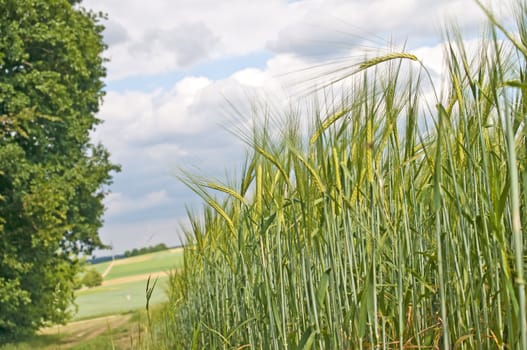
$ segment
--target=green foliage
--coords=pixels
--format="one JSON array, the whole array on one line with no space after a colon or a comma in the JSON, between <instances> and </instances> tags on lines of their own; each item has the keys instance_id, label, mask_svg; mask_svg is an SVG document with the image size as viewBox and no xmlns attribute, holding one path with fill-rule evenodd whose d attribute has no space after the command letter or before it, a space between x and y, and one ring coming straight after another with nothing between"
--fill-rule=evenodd
<instances>
[{"instance_id":1,"label":"green foliage","mask_svg":"<svg viewBox=\"0 0 527 350\"><path fill-rule=\"evenodd\" d=\"M82 279L81 284L89 288L95 287L101 285L103 281L103 277L101 273L100 273L94 269L90 269L85 272L85 273Z\"/></svg>"},{"instance_id":2,"label":"green foliage","mask_svg":"<svg viewBox=\"0 0 527 350\"><path fill-rule=\"evenodd\" d=\"M283 126L264 123L244 139L252 147L238 182L227 185L207 182L198 176L183 174L180 178L207 202L202 216L191 214L183 270L170 278L171 301L175 308L171 348L206 349L377 349L382 348L487 349L496 348L527 349L525 293L524 284L527 235L520 225L527 208L526 91L527 32L524 21L527 15L526 1L516 2L517 33L501 35L502 28L489 13L489 31L484 34L478 51L471 57L456 30L447 31L445 91L430 98L430 74L408 55L394 54L352 65L349 71L362 73L348 78L341 100L329 98L307 115L286 114ZM304 133L298 119L312 119L314 127ZM219 201L210 189L222 192ZM276 124L276 115L266 117Z\"/></svg>"},{"instance_id":3,"label":"green foliage","mask_svg":"<svg viewBox=\"0 0 527 350\"><path fill-rule=\"evenodd\" d=\"M94 248L104 247L97 234L102 222L104 190L102 186L111 182L110 171L119 169L109 162L109 154L102 146L90 144L89 133L99 121L95 116L101 100L105 71L101 54L105 47L98 15L72 7L72 0L0 0L0 236L0 342L32 332L44 324L65 321L68 317L68 308L73 300L74 280L80 265L77 256L80 252L90 254Z\"/></svg>"}]
</instances>

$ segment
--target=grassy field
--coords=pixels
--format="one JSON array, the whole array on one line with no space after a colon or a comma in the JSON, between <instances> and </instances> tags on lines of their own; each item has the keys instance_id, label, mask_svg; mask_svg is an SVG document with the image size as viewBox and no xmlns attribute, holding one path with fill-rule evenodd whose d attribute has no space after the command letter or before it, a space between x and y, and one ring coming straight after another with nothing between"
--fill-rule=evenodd
<instances>
[{"instance_id":1,"label":"grassy field","mask_svg":"<svg viewBox=\"0 0 527 350\"><path fill-rule=\"evenodd\" d=\"M161 271L168 271L183 264L183 255L173 251L164 251L161 252L143 255L121 260L117 260L105 279L106 280L131 276L135 275L153 273ZM94 267L98 265L97 263Z\"/></svg>"},{"instance_id":2,"label":"grassy field","mask_svg":"<svg viewBox=\"0 0 527 350\"><path fill-rule=\"evenodd\" d=\"M129 312L137 309L144 308L146 303L146 295L145 291L146 283L144 279L139 281L99 287L82 291L78 293L76 301L79 307L78 311L74 318L75 320L86 319L106 315ZM152 305L166 301L165 289L168 276L161 276L158 281L150 300Z\"/></svg>"}]
</instances>

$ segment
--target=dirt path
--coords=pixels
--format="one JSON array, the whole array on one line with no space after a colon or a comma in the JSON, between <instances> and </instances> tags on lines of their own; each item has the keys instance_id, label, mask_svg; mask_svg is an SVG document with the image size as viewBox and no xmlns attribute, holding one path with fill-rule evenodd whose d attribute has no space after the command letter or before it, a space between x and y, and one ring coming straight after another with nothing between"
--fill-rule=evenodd
<instances>
[{"instance_id":1,"label":"dirt path","mask_svg":"<svg viewBox=\"0 0 527 350\"><path fill-rule=\"evenodd\" d=\"M161 271L160 272L148 273L149 274L136 275L118 278L103 281L102 286L106 286L117 285L132 282L142 281L146 281L150 275L152 282L157 278L164 277L168 276L167 272Z\"/></svg>"},{"instance_id":2,"label":"dirt path","mask_svg":"<svg viewBox=\"0 0 527 350\"><path fill-rule=\"evenodd\" d=\"M105 278L109 273L113 267L114 263L115 265L115 261L113 258L112 260L105 270L102 274L102 277Z\"/></svg>"},{"instance_id":3,"label":"dirt path","mask_svg":"<svg viewBox=\"0 0 527 350\"><path fill-rule=\"evenodd\" d=\"M80 344L96 337L106 332L109 332L125 325L129 322L131 315L115 315L80 321L72 322L65 325L41 329L38 333L46 335L61 335L59 342L52 346L55 350L57 345L62 349L68 349L76 345Z\"/></svg>"}]
</instances>

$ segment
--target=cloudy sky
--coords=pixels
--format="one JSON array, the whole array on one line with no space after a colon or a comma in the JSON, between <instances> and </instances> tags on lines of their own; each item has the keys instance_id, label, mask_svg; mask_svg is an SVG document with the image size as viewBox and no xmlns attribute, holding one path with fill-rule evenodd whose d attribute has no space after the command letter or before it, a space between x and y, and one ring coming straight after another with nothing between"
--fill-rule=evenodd
<instances>
[{"instance_id":1,"label":"cloudy sky","mask_svg":"<svg viewBox=\"0 0 527 350\"><path fill-rule=\"evenodd\" d=\"M446 20L456 18L469 41L481 31L482 15L473 0L222 0L84 0L83 7L107 13L105 40L109 47L105 55L110 60L107 65L106 95L98 117L105 121L93 134L94 141L103 143L110 151L114 162L121 164L122 172L116 175L106 202L107 210L101 236L104 242L112 245L114 253L162 242L174 246L181 242L179 225L185 220L185 205L199 210L200 200L175 178L176 171L181 167L222 180L226 174L234 174L243 159L245 146L231 131L245 121L242 116L236 116L230 104L235 104L243 113L256 99L273 99L284 105L298 97L293 87L299 84L290 81L300 69L331 61L348 64L365 52L371 55L392 45L403 47L415 54L428 66L433 74L439 74L441 67L441 35L439 30ZM98 255L109 254L101 250Z\"/></svg>"}]
</instances>

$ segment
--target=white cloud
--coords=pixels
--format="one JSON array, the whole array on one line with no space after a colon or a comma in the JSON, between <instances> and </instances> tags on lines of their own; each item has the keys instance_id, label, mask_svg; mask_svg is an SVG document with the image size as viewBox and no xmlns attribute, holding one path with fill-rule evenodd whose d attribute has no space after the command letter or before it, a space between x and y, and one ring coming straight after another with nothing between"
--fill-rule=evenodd
<instances>
[{"instance_id":1,"label":"white cloud","mask_svg":"<svg viewBox=\"0 0 527 350\"><path fill-rule=\"evenodd\" d=\"M104 142L118 162L123 161L131 157L137 159L139 155L151 154L160 157L157 151L170 151L171 156L184 156L212 141L222 144L222 140L228 133L224 129L228 129L241 120L233 118L235 113L229 104L235 105L239 110L247 113L243 118L250 119L249 115L251 103L266 92L277 93L280 89L280 83L270 72L256 69L245 69L224 80L214 81L201 77L188 77L178 82L170 89L158 89L150 92L140 91L108 92L99 115L104 121L93 134L94 140Z\"/></svg>"},{"instance_id":2,"label":"white cloud","mask_svg":"<svg viewBox=\"0 0 527 350\"><path fill-rule=\"evenodd\" d=\"M152 192L140 197L131 197L126 194L120 193L110 193L105 199L105 205L107 208L106 214L110 217L116 215L121 215L142 210L154 208L166 203L170 200L166 190L159 190L161 191Z\"/></svg>"},{"instance_id":3,"label":"white cloud","mask_svg":"<svg viewBox=\"0 0 527 350\"><path fill-rule=\"evenodd\" d=\"M127 0L125 7L121 0L84 0L84 7L107 12L109 19L106 23L108 29L105 34L110 44L115 35L117 25L109 23L118 23L126 28L126 42L119 41L119 45L114 46L110 45L107 55L110 59L109 68L109 80L119 79L129 76L155 74L180 69L209 57L214 58L241 55L262 50L267 39L276 36L277 31L292 15L292 8L283 1L277 0L250 2L243 0L232 0L219 2L210 0L184 1L158 0L147 3L139 0Z\"/></svg>"},{"instance_id":4,"label":"white cloud","mask_svg":"<svg viewBox=\"0 0 527 350\"><path fill-rule=\"evenodd\" d=\"M441 40L441 29L447 18L458 20L462 30L479 33L484 16L474 1L460 0L445 0L441 1L423 0L397 0L352 1L336 0L315 0L298 3L298 7L303 9L284 26L280 28L278 36L267 44L270 49L280 53L291 53L317 61L337 56L341 57L358 49L362 51L382 49L394 44L399 46L403 44L413 48L425 45L435 44ZM501 3L497 0L493 0L494 5Z\"/></svg>"},{"instance_id":5,"label":"white cloud","mask_svg":"<svg viewBox=\"0 0 527 350\"><path fill-rule=\"evenodd\" d=\"M180 81L170 90L158 89L150 92L140 91L108 92L100 112L99 116L105 121L103 125L99 126L94 135L95 140L104 140L108 147L118 155L130 144L148 144L164 138L168 135L176 135L194 133L202 129L207 125L207 121L196 118L189 113L189 109L199 97L202 89L211 83L207 78L189 77Z\"/></svg>"},{"instance_id":6,"label":"white cloud","mask_svg":"<svg viewBox=\"0 0 527 350\"><path fill-rule=\"evenodd\" d=\"M109 13L105 35L110 48L107 55L111 60L109 64L109 81L135 75L157 74L181 69L208 58L213 59L230 56L239 56L270 49L279 53L294 53L316 59L341 54L361 45L364 50L367 46L385 47L390 39L401 45L407 39L416 46L431 38L439 39L438 31L446 16L457 18L466 30L479 29L483 14L474 1L460 0L433 1L397 0L354 1L344 0L309 0L292 3L284 0L251 1L239 0L216 1L208 0L179 1L163 0L150 1L128 0L125 7L121 0L84 0L84 6ZM488 0L497 9L500 0Z\"/></svg>"},{"instance_id":7,"label":"white cloud","mask_svg":"<svg viewBox=\"0 0 527 350\"><path fill-rule=\"evenodd\" d=\"M241 141L225 130L248 129L252 122L251 103L269 100L275 111L282 112L316 82L320 84L342 74L334 69L349 67L362 59L365 51L372 55L387 48L389 39L400 46L408 39L407 49L421 58L435 78L440 76L442 61L439 27L445 14L457 15L463 29L470 33L479 31L482 15L473 2L465 0L398 0L353 0L307 0L291 3L285 0L250 1L242 0L215 1L211 0L153 0L148 3L138 0L84 0L84 6L107 12L109 16L105 37L110 47L106 54L110 59L108 75L109 82L136 76L170 76L176 71L183 75L188 67L199 62L218 63L217 69L221 69L221 60L269 50L271 56L265 66L240 69L224 79L217 80L206 76L186 76L173 83L151 89L138 86L108 92L99 115L104 121L93 134L94 140L104 143L112 154L112 160L123 165L123 172L117 176L114 191L107 199L107 222L102 232L103 238L107 243L114 242L119 249L127 249L147 244L144 236L149 232L160 231L159 237L170 239L176 230L176 217L183 215L183 206L191 196L172 175L179 166L200 168L204 173L216 176L238 164L243 153ZM344 58L336 63L316 66L322 59ZM282 86L294 97L292 103ZM229 102L238 108L238 114L231 108ZM125 222L128 216L135 223ZM162 213L160 208L170 208Z\"/></svg>"},{"instance_id":8,"label":"white cloud","mask_svg":"<svg viewBox=\"0 0 527 350\"><path fill-rule=\"evenodd\" d=\"M270 77L263 70L253 68L243 69L243 70L239 71L232 75L232 78L242 85L250 87L258 87L260 88L266 85L264 84L269 81Z\"/></svg>"},{"instance_id":9,"label":"white cloud","mask_svg":"<svg viewBox=\"0 0 527 350\"><path fill-rule=\"evenodd\" d=\"M139 0L127 0L125 9L121 0L85 0L83 6L108 13L106 40L110 46L107 55L110 59L108 80L122 79L128 76L157 74L181 69L206 59L214 59L230 56L240 56L269 49L278 53L294 53L317 60L344 53L360 45L364 50L367 46L382 47L392 40L401 45L406 39L418 46L432 37L439 41L438 29L446 16L457 17L467 31L477 29L483 16L474 1L460 0L431 1L399 0L352 1L346 0L309 0L292 3L284 0L251 1L239 0L214 1L210 0L177 1L165 0L151 1L147 4ZM491 0L497 9L500 0Z\"/></svg>"},{"instance_id":10,"label":"white cloud","mask_svg":"<svg viewBox=\"0 0 527 350\"><path fill-rule=\"evenodd\" d=\"M129 52L135 60L150 63L141 73L164 71L172 69L175 67L185 67L196 63L209 57L214 48L218 43L218 39L207 25L201 22L194 23L183 23L167 29L150 29L144 33L140 39L129 46ZM152 58L157 58L162 57L164 59L151 61ZM159 53L164 53L164 55L159 55Z\"/></svg>"}]
</instances>

